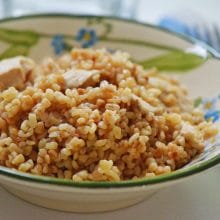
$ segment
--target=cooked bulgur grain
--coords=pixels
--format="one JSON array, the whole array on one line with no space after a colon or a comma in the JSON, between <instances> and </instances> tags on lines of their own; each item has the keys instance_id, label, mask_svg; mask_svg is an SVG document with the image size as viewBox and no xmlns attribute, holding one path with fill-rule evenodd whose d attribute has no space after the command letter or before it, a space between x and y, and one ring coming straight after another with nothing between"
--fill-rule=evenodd
<instances>
[{"instance_id":1,"label":"cooked bulgur grain","mask_svg":"<svg viewBox=\"0 0 220 220\"><path fill-rule=\"evenodd\" d=\"M216 135L217 130L211 122L206 122L202 113L197 109L193 109L192 101L188 99L186 89L177 81L159 73L154 69L147 71L140 66L130 61L128 53L118 52L111 54L103 49L96 50L92 49L74 49L71 53L63 56L57 60L47 59L40 65L35 65L28 80L22 86L5 88L0 94L0 165L5 166L34 174L70 179L74 181L115 181L155 176L173 171L183 166L203 151L205 140Z\"/></svg>"}]
</instances>

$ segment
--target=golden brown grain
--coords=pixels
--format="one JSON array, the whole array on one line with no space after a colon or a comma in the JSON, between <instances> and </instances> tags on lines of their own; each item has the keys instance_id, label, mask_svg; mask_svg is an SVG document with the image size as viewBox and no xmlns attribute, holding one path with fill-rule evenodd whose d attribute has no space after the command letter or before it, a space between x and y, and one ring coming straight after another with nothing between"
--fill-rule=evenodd
<instances>
[{"instance_id":1,"label":"golden brown grain","mask_svg":"<svg viewBox=\"0 0 220 220\"><path fill-rule=\"evenodd\" d=\"M217 130L211 122L206 122L202 112L197 109L193 109L192 101L188 98L186 89L175 80L165 75L160 74L154 69L146 70L129 60L129 54L118 51L112 55L103 49L96 50L92 49L75 49L70 53L65 55L57 60L49 59L44 60L42 64L36 66L32 73L33 82L28 82L22 91L11 86L0 93L0 165L17 169L23 172L29 172L35 175L42 175L68 179L75 181L115 181L140 178L146 178L170 172L182 167L203 151L205 140L216 135ZM89 82L78 84L78 88L69 88L65 80L64 74L71 69L78 69L87 71L96 70L100 76L91 79L93 87Z\"/></svg>"}]
</instances>

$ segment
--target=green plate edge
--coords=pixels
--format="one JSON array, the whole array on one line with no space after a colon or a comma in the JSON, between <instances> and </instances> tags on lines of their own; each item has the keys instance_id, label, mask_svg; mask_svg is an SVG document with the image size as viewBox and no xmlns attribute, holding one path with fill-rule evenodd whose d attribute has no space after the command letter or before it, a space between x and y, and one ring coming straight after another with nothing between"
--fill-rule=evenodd
<instances>
[{"instance_id":1,"label":"green plate edge","mask_svg":"<svg viewBox=\"0 0 220 220\"><path fill-rule=\"evenodd\" d=\"M151 178L142 178L134 180L130 180L114 182L97 182L93 181L75 182L71 180L60 179L51 177L40 176L24 173L0 166L0 174L5 176L15 178L21 180L29 181L44 184L52 184L62 186L66 186L84 188L107 188L130 187L148 185L163 183L169 181L175 180L189 176L194 174L199 173L216 165L220 163L220 154L208 160L195 165L172 172L171 173L158 176ZM0 24L5 22L24 19L33 18L46 18L51 17L70 18L74 19L75 18L85 19L90 18L100 18L113 20L117 20L131 23L159 30L176 36L191 43L197 43L201 45L211 54L213 59L220 59L220 54L216 50L204 43L194 38L168 30L164 28L159 27L149 24L140 22L133 20L111 16L107 16L83 15L79 15L55 13L49 14L41 14L27 15L16 17L5 18L0 20Z\"/></svg>"}]
</instances>

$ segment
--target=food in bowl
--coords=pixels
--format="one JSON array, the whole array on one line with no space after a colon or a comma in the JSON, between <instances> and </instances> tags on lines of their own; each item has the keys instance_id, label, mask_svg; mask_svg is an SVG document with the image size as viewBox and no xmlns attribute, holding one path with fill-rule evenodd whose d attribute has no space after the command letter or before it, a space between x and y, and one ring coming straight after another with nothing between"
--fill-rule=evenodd
<instances>
[{"instance_id":1,"label":"food in bowl","mask_svg":"<svg viewBox=\"0 0 220 220\"><path fill-rule=\"evenodd\" d=\"M186 89L177 81L171 77L160 73L155 69L146 70L131 61L127 53L119 51L111 53L104 49L73 49L70 53L64 55L57 59L47 58L40 64L36 64L32 59L24 57L17 57L1 61L0 66L0 80L1 84L0 103L0 165L28 173L68 179L75 181L119 181L153 176L171 172L182 167L203 152L205 141L215 136L218 131L211 121L206 121L202 112L193 107L193 102L188 98Z\"/></svg>"}]
</instances>

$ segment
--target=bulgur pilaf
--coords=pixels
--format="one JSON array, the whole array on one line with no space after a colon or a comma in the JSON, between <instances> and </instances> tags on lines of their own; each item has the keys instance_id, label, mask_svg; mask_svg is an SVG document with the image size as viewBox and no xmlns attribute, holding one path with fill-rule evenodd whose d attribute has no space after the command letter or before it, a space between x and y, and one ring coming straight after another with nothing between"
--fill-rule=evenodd
<instances>
[{"instance_id":1,"label":"bulgur pilaf","mask_svg":"<svg viewBox=\"0 0 220 220\"><path fill-rule=\"evenodd\" d=\"M0 165L36 175L41 175L69 179L76 181L116 181L147 177L168 173L182 167L203 151L205 141L218 133L217 129L212 123L205 121L202 111L193 108L193 103L187 96L187 90L174 79L159 73L155 69L145 70L140 66L130 61L128 53L118 51L112 54L104 49L74 49L69 53L57 59L47 58L40 64L35 64L30 58L18 57L0 62L0 82L2 90L0 94ZM1 67L8 63L7 69Z\"/></svg>"}]
</instances>

